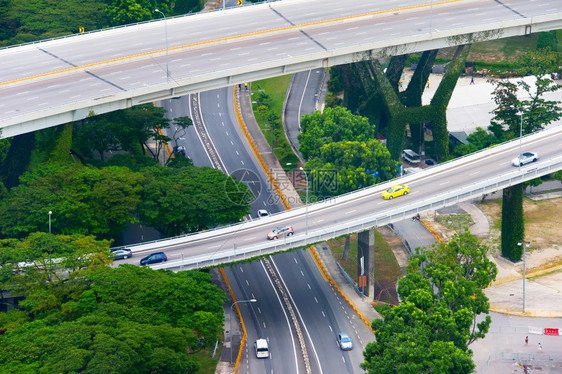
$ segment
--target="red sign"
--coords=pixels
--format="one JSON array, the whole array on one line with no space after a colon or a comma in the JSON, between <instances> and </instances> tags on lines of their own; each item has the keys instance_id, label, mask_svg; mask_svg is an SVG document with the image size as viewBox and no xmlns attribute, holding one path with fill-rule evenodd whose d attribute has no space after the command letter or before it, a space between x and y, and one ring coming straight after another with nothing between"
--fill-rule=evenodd
<instances>
[{"instance_id":1,"label":"red sign","mask_svg":"<svg viewBox=\"0 0 562 374\"><path fill-rule=\"evenodd\" d=\"M559 335L559 329L557 328L545 328L544 331L544 335Z\"/></svg>"}]
</instances>

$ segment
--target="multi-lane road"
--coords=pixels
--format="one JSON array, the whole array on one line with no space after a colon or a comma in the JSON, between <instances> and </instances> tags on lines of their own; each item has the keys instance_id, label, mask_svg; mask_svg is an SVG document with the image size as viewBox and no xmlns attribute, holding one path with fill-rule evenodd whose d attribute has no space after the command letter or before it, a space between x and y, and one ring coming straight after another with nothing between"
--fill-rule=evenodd
<instances>
[{"instance_id":1,"label":"multi-lane road","mask_svg":"<svg viewBox=\"0 0 562 374\"><path fill-rule=\"evenodd\" d=\"M179 266L182 257L187 260L200 259L200 265L208 266L213 264L202 260L215 259L229 260L224 256L230 256L231 260L247 258L244 254L251 250L253 256L303 245L304 240L308 238L308 243L344 234L347 227L359 231L373 226L377 222L385 224L411 217L417 209L427 209L449 205L501 188L508 183L513 184L558 170L562 165L559 150L562 143L562 128L556 127L548 131L523 138L522 151L537 151L540 157L537 162L518 168L512 166L510 161L519 154L519 142L515 141L466 158L460 159L431 168L402 179L407 181L412 191L409 195L390 200L382 200L381 193L388 185L399 181L391 181L359 192L320 203L271 216L257 221L243 223L211 232L133 247L135 251L164 250L170 255L168 263L157 267ZM269 241L265 237L273 227L290 224L295 230L295 235L284 239ZM555 165L547 170L544 165Z\"/></svg>"},{"instance_id":2,"label":"multi-lane road","mask_svg":"<svg viewBox=\"0 0 562 374\"><path fill-rule=\"evenodd\" d=\"M284 209L269 186L268 180L251 151L237 121L233 106L233 88L229 87L162 101L161 105L167 110L167 115L171 118L185 116L192 118L194 125L188 128L184 136L180 137L174 146L183 146L186 151L186 155L191 158L195 166L208 166L216 168L228 175L233 175L237 180L244 181L255 197L252 202L251 217L256 218L258 209L265 209L272 213L276 213Z\"/></svg>"},{"instance_id":3,"label":"multi-lane road","mask_svg":"<svg viewBox=\"0 0 562 374\"><path fill-rule=\"evenodd\" d=\"M256 303L239 304L245 323L255 327L248 330L248 373L306 373L306 361L313 373L325 374L338 373L364 373L358 366L363 360L362 353L367 343L374 340L374 335L357 316L349 306L321 276L310 256L303 249L273 256L264 260L241 264L226 268L227 275L236 293L247 300L256 299ZM253 351L253 342L258 338L268 339L271 356L269 360L257 360ZM336 335L342 332L348 334L352 340L355 347L350 351L341 351L337 344ZM280 291L278 284L284 289Z\"/></svg>"},{"instance_id":4,"label":"multi-lane road","mask_svg":"<svg viewBox=\"0 0 562 374\"><path fill-rule=\"evenodd\" d=\"M340 0L288 0L229 10L170 19L0 50L0 126L5 137L83 118L91 112L101 113L155 100L227 86L247 81L371 58L405 53L492 38L498 38L557 28L562 25L562 15L556 0L506 0L502 1L470 0L425 1L416 0L354 1L343 4Z\"/></svg>"},{"instance_id":5,"label":"multi-lane road","mask_svg":"<svg viewBox=\"0 0 562 374\"><path fill-rule=\"evenodd\" d=\"M242 356L240 372L256 373L273 372L306 373L307 365L313 373L361 373L359 366L365 345L374 338L372 333L322 277L313 261L306 251L300 250L248 263L234 265L225 269L229 281L238 300L257 299L256 303L239 303L248 333L246 355ZM266 180L241 138L232 108L232 88L214 90L191 96L168 100L161 102L170 118L190 115L196 124L178 137L177 145L184 147L197 166L212 166L229 173L238 168L243 168L256 174L260 183ZM269 359L257 360L253 351L253 343L258 338L268 339L271 354ZM341 332L347 333L354 342L354 351L341 351L336 343L336 335ZM283 207L270 205L262 206L270 191L266 190L259 194L252 210L265 207L274 213ZM299 104L287 110L300 112L300 102L307 85L295 84ZM314 106L313 100L307 97L307 112ZM235 361L238 353L238 345L234 344L232 354ZM236 333L233 341L237 343L239 337Z\"/></svg>"}]
</instances>

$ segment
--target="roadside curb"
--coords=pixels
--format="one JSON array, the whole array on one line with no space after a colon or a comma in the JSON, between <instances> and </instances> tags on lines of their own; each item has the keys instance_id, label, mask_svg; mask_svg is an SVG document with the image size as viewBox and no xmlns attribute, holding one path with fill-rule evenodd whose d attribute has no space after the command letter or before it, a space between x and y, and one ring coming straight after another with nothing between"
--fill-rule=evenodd
<instances>
[{"instance_id":1,"label":"roadside curb","mask_svg":"<svg viewBox=\"0 0 562 374\"><path fill-rule=\"evenodd\" d=\"M291 208L285 196L282 192L277 182L271 173L265 161L261 155L255 143L250 135L242 117L237 96L236 86L232 89L234 90L233 94L234 104L236 115L239 125L243 132L246 139L250 145L254 154L258 160L262 169L267 176L275 191L281 200L286 210L290 210Z\"/></svg>"},{"instance_id":2,"label":"roadside curb","mask_svg":"<svg viewBox=\"0 0 562 374\"><path fill-rule=\"evenodd\" d=\"M240 342L240 346L235 363L234 369L234 373L237 373L239 367L242 354L244 350L244 345L247 338L247 334L243 320L238 304L236 303L236 299L227 277L222 267L220 267L219 270L225 282L225 284L228 289L237 312L243 334ZM230 336L232 336L232 331L229 331ZM231 321L233 317L231 314L230 317ZM232 350L232 346L229 348Z\"/></svg>"},{"instance_id":3,"label":"roadside curb","mask_svg":"<svg viewBox=\"0 0 562 374\"><path fill-rule=\"evenodd\" d=\"M442 235L437 232L430 223L430 222L424 219L420 219L420 221L425 228L440 242L438 243L444 243L445 241Z\"/></svg>"},{"instance_id":4,"label":"roadside curb","mask_svg":"<svg viewBox=\"0 0 562 374\"><path fill-rule=\"evenodd\" d=\"M333 279L327 270L319 256L314 246L309 246L308 250L322 275L349 305L367 327L374 333L374 331L371 326L371 322L340 287L337 282Z\"/></svg>"}]
</instances>

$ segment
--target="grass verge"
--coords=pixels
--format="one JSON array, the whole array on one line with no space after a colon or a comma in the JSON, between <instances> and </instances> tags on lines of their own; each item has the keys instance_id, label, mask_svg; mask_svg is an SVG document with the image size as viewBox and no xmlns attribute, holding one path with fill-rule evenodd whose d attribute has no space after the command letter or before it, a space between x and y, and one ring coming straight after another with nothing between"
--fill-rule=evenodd
<instances>
[{"instance_id":1,"label":"grass verge","mask_svg":"<svg viewBox=\"0 0 562 374\"><path fill-rule=\"evenodd\" d=\"M212 347L209 349L202 350L198 352L194 353L194 354L201 365L200 369L196 372L199 374L214 374L216 370L217 364L218 364L222 346L219 345L216 353L214 358L211 357L212 353Z\"/></svg>"},{"instance_id":2,"label":"grass verge","mask_svg":"<svg viewBox=\"0 0 562 374\"><path fill-rule=\"evenodd\" d=\"M387 243L379 232L375 229L375 299L386 302L394 302L396 282L402 277L402 272L394 254L389 244ZM351 234L349 253L347 259L342 259L345 245L345 237L343 237L328 241L328 245L337 261L351 277L355 280L357 279L357 255L358 251L357 234Z\"/></svg>"},{"instance_id":3,"label":"grass verge","mask_svg":"<svg viewBox=\"0 0 562 374\"><path fill-rule=\"evenodd\" d=\"M286 171L296 168L299 161L298 157L294 153L285 136L282 124L282 116L283 106L291 78L290 74L278 77L252 82L252 105L257 123L269 144L273 144L273 152L280 163Z\"/></svg>"}]
</instances>

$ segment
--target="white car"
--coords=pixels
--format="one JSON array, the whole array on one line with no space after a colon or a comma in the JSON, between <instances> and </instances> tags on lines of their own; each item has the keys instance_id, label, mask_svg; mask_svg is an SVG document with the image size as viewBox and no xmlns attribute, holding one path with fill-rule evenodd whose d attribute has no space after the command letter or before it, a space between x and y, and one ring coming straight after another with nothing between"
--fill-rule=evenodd
<instances>
[{"instance_id":1,"label":"white car","mask_svg":"<svg viewBox=\"0 0 562 374\"><path fill-rule=\"evenodd\" d=\"M337 343L341 350L352 350L353 346L352 342L350 338L347 334L343 333L339 333L337 337Z\"/></svg>"},{"instance_id":2,"label":"white car","mask_svg":"<svg viewBox=\"0 0 562 374\"><path fill-rule=\"evenodd\" d=\"M515 158L510 163L514 166L520 166L537 161L538 159L538 155L537 153L529 152L524 152L519 156Z\"/></svg>"},{"instance_id":3,"label":"white car","mask_svg":"<svg viewBox=\"0 0 562 374\"><path fill-rule=\"evenodd\" d=\"M257 211L257 214L258 218L264 217L268 217L270 215L268 211L264 209L261 209Z\"/></svg>"}]
</instances>

